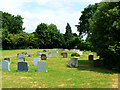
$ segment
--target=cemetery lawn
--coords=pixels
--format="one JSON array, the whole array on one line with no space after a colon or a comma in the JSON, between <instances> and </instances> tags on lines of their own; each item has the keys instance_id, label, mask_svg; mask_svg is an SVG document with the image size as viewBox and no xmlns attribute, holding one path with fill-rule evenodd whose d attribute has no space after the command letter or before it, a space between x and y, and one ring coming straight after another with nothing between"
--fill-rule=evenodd
<instances>
[{"instance_id":1,"label":"cemetery lawn","mask_svg":"<svg viewBox=\"0 0 120 90\"><path fill-rule=\"evenodd\" d=\"M7 57L11 58L10 71L2 71L2 88L118 88L118 73L113 72L113 71L101 68L97 68L93 67L93 63L92 61L88 61L88 58L89 52L87 51L83 53L85 55L80 56L79 60L78 58L79 63L79 67L77 68L71 68L69 67L70 61L70 57L71 59L70 52L72 52L68 50L68 58L63 58L60 54L61 50L57 55L58 56L48 57L47 58L47 71L49 72L38 72L37 70L37 66L34 66L33 63L33 58L36 57L41 57L37 55L37 51L43 51L43 49L28 49L26 50L3 50L2 53L2 60ZM28 57L27 55L24 56L30 67L29 71L27 72L23 72L17 71L17 62L19 61L17 55L17 53L21 53L22 52L31 52L33 53L32 57ZM51 51L55 51L52 49L47 49L47 50ZM49 53L47 52L43 52L47 54ZM98 58L97 56L96 60Z\"/></svg>"}]
</instances>

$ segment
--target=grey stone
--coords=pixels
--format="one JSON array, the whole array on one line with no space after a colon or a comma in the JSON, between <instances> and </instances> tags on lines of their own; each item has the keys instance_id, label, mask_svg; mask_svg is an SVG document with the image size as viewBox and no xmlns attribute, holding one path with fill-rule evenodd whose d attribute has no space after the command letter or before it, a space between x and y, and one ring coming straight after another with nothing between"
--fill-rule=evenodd
<instances>
[{"instance_id":1,"label":"grey stone","mask_svg":"<svg viewBox=\"0 0 120 90\"><path fill-rule=\"evenodd\" d=\"M8 61L9 62L10 62L10 58L4 58L4 60Z\"/></svg>"},{"instance_id":2,"label":"grey stone","mask_svg":"<svg viewBox=\"0 0 120 90\"><path fill-rule=\"evenodd\" d=\"M32 53L30 53L32 52L28 53L28 57L32 57Z\"/></svg>"},{"instance_id":3,"label":"grey stone","mask_svg":"<svg viewBox=\"0 0 120 90\"><path fill-rule=\"evenodd\" d=\"M46 61L38 61L38 72L47 72L46 63Z\"/></svg>"},{"instance_id":4,"label":"grey stone","mask_svg":"<svg viewBox=\"0 0 120 90\"><path fill-rule=\"evenodd\" d=\"M48 55L48 57L52 57L52 52L49 52Z\"/></svg>"},{"instance_id":5,"label":"grey stone","mask_svg":"<svg viewBox=\"0 0 120 90\"><path fill-rule=\"evenodd\" d=\"M41 56L41 60L46 60L47 56L46 58L46 54L42 54Z\"/></svg>"},{"instance_id":6,"label":"grey stone","mask_svg":"<svg viewBox=\"0 0 120 90\"><path fill-rule=\"evenodd\" d=\"M35 57L34 59L33 57L33 64L36 65L39 63L37 62L41 60L40 59L39 57Z\"/></svg>"},{"instance_id":7,"label":"grey stone","mask_svg":"<svg viewBox=\"0 0 120 90\"><path fill-rule=\"evenodd\" d=\"M3 61L1 61L1 68L2 70L6 70L10 71L9 66L10 64L11 63L5 60Z\"/></svg>"},{"instance_id":8,"label":"grey stone","mask_svg":"<svg viewBox=\"0 0 120 90\"><path fill-rule=\"evenodd\" d=\"M28 71L29 67L28 66L28 62L18 62L18 71Z\"/></svg>"},{"instance_id":9,"label":"grey stone","mask_svg":"<svg viewBox=\"0 0 120 90\"><path fill-rule=\"evenodd\" d=\"M38 51L37 54L38 55L42 55L44 53L42 51Z\"/></svg>"},{"instance_id":10,"label":"grey stone","mask_svg":"<svg viewBox=\"0 0 120 90\"><path fill-rule=\"evenodd\" d=\"M71 58L70 61L70 67L78 67L78 58Z\"/></svg>"}]
</instances>

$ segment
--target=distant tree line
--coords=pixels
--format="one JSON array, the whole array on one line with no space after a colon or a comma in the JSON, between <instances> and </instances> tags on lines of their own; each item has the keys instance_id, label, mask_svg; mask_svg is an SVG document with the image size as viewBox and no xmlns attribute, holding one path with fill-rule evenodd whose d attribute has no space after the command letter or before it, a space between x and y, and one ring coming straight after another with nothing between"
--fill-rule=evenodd
<instances>
[{"instance_id":1,"label":"distant tree line","mask_svg":"<svg viewBox=\"0 0 120 90\"><path fill-rule=\"evenodd\" d=\"M2 16L1 20L2 22L2 26L0 30L2 31L2 47L4 50L13 49L25 49L30 48L30 49L34 48L37 49L50 48L48 49L55 48L65 48L69 49L71 48L75 48L76 45L78 49L79 48L83 50L90 50L90 46L89 43L83 41L80 36L75 33L72 33L72 31L71 27L68 22L65 29L67 29L66 30L65 34L61 33L60 32L57 27L56 25L52 24L49 25L45 23L41 23L38 25L33 33L28 33L24 32L25 28L23 26L23 18L19 15L15 16L5 12L0 11L1 14L2 12Z\"/></svg>"},{"instance_id":2,"label":"distant tree line","mask_svg":"<svg viewBox=\"0 0 120 90\"><path fill-rule=\"evenodd\" d=\"M119 37L120 33L120 2L102 2L97 4L91 5L90 5L83 10L82 13L82 14L79 20L80 20L77 26L79 33L81 37L85 35L85 34L89 35L87 36L87 40L90 44L93 50L97 52L100 57L101 61L102 59L104 63L104 66L110 69L119 70L120 72L120 35Z\"/></svg>"}]
</instances>

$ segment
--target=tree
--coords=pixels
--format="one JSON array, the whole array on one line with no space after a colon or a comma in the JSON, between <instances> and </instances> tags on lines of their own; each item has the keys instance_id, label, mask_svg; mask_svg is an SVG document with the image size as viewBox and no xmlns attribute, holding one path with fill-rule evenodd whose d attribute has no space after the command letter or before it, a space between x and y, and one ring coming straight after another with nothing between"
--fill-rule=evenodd
<instances>
[{"instance_id":1,"label":"tree","mask_svg":"<svg viewBox=\"0 0 120 90\"><path fill-rule=\"evenodd\" d=\"M25 28L21 27L23 26L23 18L19 15L15 16L8 13L0 11L1 12L2 12L2 28L3 28L9 31L9 33L16 34L20 33L21 31L22 33Z\"/></svg>"},{"instance_id":2,"label":"tree","mask_svg":"<svg viewBox=\"0 0 120 90\"><path fill-rule=\"evenodd\" d=\"M90 26L90 30L88 36L88 40L89 40L96 51L100 56L100 60L101 58L104 62L104 66L108 68L113 69L115 68L120 70L120 63L119 65L120 61L120 36L119 38L120 32L120 2L112 3L114 2L107 2L103 3L104 2L100 3L99 2L98 8L92 17L93 18L89 20Z\"/></svg>"},{"instance_id":3,"label":"tree","mask_svg":"<svg viewBox=\"0 0 120 90\"><path fill-rule=\"evenodd\" d=\"M89 28L89 22L88 22L91 17L92 19L92 16L95 12L96 11L98 6L97 3L93 5L89 4L91 5L89 5L81 12L82 14L79 19L80 21L78 24L77 26L76 24L77 30L78 31L80 36L82 37L87 34L88 34Z\"/></svg>"},{"instance_id":4,"label":"tree","mask_svg":"<svg viewBox=\"0 0 120 90\"><path fill-rule=\"evenodd\" d=\"M65 40L68 41L66 40L71 40L72 38L72 34L71 25L70 27L69 23L67 23L65 35Z\"/></svg>"}]
</instances>

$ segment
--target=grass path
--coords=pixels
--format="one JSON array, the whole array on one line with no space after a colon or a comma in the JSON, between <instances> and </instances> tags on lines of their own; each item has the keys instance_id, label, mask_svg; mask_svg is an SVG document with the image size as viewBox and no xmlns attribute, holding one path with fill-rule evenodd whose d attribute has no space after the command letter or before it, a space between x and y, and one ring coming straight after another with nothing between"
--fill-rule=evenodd
<instances>
[{"instance_id":1,"label":"grass path","mask_svg":"<svg viewBox=\"0 0 120 90\"><path fill-rule=\"evenodd\" d=\"M89 53L86 51L83 56L80 56L79 61L79 67L77 68L71 68L69 67L71 55L70 57L70 51L67 51L69 55L68 54L68 58L64 58L60 55L60 51L57 56L49 57L47 59L47 71L49 72L38 72L37 70L37 66L34 66L33 63L33 57L39 57L41 56L37 56L37 51L41 51L43 50L33 49L29 49L27 50L6 50L2 51L2 60L6 57L10 57L11 59L10 70L12 71L2 71L2 87L5 88L117 88L118 82L118 74L106 69L97 68L93 67L92 61L88 61L88 57ZM17 69L17 61L18 63L17 53L21 53L22 52L32 52L34 56L30 57L25 56L26 60L28 63L30 67L30 70L27 72L18 72ZM48 51L52 51L54 50L50 50ZM45 52L46 54L49 52Z\"/></svg>"}]
</instances>

